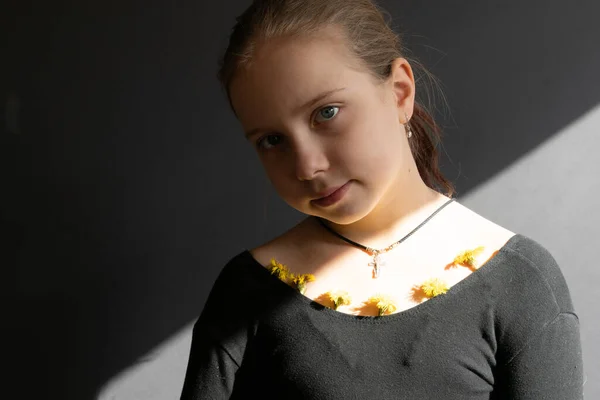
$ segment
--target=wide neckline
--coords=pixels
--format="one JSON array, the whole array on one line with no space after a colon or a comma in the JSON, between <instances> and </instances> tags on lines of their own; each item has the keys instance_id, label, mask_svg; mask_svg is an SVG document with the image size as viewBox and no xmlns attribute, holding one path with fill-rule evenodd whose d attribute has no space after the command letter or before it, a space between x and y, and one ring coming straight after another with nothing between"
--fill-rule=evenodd
<instances>
[{"instance_id":1,"label":"wide neckline","mask_svg":"<svg viewBox=\"0 0 600 400\"><path fill-rule=\"evenodd\" d=\"M455 284L444 294L436 296L405 310L382 316L367 316L350 314L335 310L323 305L299 292L298 290L271 274L269 270L256 260L249 249L245 249L241 255L247 258L252 267L260 269L272 284L278 287L282 290L288 290L292 298L307 306L310 311L326 314L335 318L344 319L357 322L378 323L388 322L400 319L418 313L422 312L446 301L469 286L477 279L493 270L495 265L499 264L503 255L508 251L514 247L515 243L526 238L523 234L516 233L508 239L502 247L489 259L477 269Z\"/></svg>"}]
</instances>

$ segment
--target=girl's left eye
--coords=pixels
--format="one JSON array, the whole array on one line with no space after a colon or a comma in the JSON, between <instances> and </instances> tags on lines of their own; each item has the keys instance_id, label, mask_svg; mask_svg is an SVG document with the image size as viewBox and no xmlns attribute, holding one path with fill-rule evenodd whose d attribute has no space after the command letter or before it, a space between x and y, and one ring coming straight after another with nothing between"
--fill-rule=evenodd
<instances>
[{"instance_id":1,"label":"girl's left eye","mask_svg":"<svg viewBox=\"0 0 600 400\"><path fill-rule=\"evenodd\" d=\"M339 111L339 107L333 106L326 106L318 111L317 116L323 116L326 120L325 122L329 120L335 116ZM332 111L335 110L337 111Z\"/></svg>"}]
</instances>

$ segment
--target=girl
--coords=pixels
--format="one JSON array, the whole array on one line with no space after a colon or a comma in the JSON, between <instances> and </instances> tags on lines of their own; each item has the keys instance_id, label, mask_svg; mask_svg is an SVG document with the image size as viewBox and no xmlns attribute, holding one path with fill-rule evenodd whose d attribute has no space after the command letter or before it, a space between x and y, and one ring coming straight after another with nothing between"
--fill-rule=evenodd
<instances>
[{"instance_id":1,"label":"girl","mask_svg":"<svg viewBox=\"0 0 600 400\"><path fill-rule=\"evenodd\" d=\"M453 199L454 189L438 170L436 146L440 133L430 114L416 100L415 77L399 38L385 21L382 10L370 0L258 0L238 18L218 74L234 112L261 161L268 178L283 201L308 216L279 237L233 257L221 271L194 329L182 400L259 398L304 399L582 399L582 360L578 320L563 275L550 253L534 240L508 230L471 211Z\"/></svg>"}]
</instances>

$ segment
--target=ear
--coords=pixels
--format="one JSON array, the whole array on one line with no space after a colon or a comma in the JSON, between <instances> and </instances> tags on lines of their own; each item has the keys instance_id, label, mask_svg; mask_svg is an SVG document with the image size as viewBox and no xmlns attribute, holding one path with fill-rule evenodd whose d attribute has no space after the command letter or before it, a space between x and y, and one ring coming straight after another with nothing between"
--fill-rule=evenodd
<instances>
[{"instance_id":1,"label":"ear","mask_svg":"<svg viewBox=\"0 0 600 400\"><path fill-rule=\"evenodd\" d=\"M415 83L412 68L408 61L404 58L396 58L392 63L390 75L389 79L389 83L393 92L395 103L398 108L398 118L403 123L407 122L406 117L411 118L413 114L415 97Z\"/></svg>"}]
</instances>

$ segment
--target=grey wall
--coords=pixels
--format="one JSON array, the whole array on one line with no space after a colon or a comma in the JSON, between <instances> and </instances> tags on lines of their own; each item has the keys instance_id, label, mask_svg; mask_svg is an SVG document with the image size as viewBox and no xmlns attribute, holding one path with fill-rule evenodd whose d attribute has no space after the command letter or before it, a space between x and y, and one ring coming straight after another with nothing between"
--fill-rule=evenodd
<instances>
[{"instance_id":1,"label":"grey wall","mask_svg":"<svg viewBox=\"0 0 600 400\"><path fill-rule=\"evenodd\" d=\"M4 390L23 398L102 399L178 399L187 361L191 328L222 265L237 252L254 246L293 224L301 216L280 202L271 189L215 81L216 63L235 18L250 2L121 2L12 2L0 12L2 60L0 64L0 99L3 105L0 129L0 232L3 297L5 363L14 371ZM567 7L561 1L405 1L381 1L393 16L395 26L405 32L408 45L441 80L451 110L438 116L445 128L444 172L457 183L460 201L490 219L533 238L549 248L561 264L581 320L586 375L585 398L599 398L600 347L596 340L600 331L595 305L600 299L594 253L600 238L600 218L595 208L599 194L600 102L600 49L599 1L583 0Z\"/></svg>"}]
</instances>

